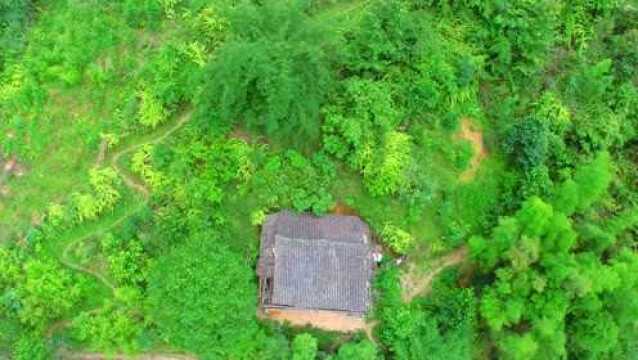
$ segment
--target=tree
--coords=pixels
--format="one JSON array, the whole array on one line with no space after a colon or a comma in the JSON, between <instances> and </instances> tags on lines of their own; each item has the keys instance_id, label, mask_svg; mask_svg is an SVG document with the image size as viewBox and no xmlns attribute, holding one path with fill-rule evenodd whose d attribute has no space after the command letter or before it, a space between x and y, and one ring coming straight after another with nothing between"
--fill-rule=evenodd
<instances>
[{"instance_id":1,"label":"tree","mask_svg":"<svg viewBox=\"0 0 638 360\"><path fill-rule=\"evenodd\" d=\"M254 352L259 345L260 335L255 317L257 296L251 267L239 256L220 244L217 233L205 233L185 240L166 254L158 258L150 270L148 284L148 313L150 320L157 325L164 339L186 350L194 352L205 358L238 358L245 357Z\"/></svg>"},{"instance_id":2,"label":"tree","mask_svg":"<svg viewBox=\"0 0 638 360\"><path fill-rule=\"evenodd\" d=\"M332 85L332 73L330 59L331 31L305 14L302 2L271 1L258 6L245 1L230 14L230 27L233 34L217 51L215 58L206 69L204 87L199 105L200 116L210 121L222 121L226 124L240 122L250 128L262 131L269 135L288 140L295 139L299 144L319 138L319 111ZM215 113L215 118L210 120L209 113Z\"/></svg>"},{"instance_id":3,"label":"tree","mask_svg":"<svg viewBox=\"0 0 638 360\"><path fill-rule=\"evenodd\" d=\"M537 197L529 198L515 215L501 219L489 238L475 237L469 243L472 256L493 279L482 291L480 311L503 357L509 359L538 359L571 357L582 358L599 358L623 353L628 340L620 335L625 331L631 332L631 326L624 320L638 309L632 300L624 310L612 307L610 299L626 296L629 289L637 289L633 277L625 277L632 261L625 251L601 258L601 243L580 240L578 236L584 233L591 237L598 236L596 228L584 221L579 227L588 231L576 231L568 215L575 211L585 211L605 195L611 176L611 164L607 153L602 153L593 161L578 168L573 180L569 179L560 186L554 199L557 208ZM613 246L615 239L611 232L604 240L605 247ZM632 219L629 212L619 219Z\"/></svg>"},{"instance_id":4,"label":"tree","mask_svg":"<svg viewBox=\"0 0 638 360\"><path fill-rule=\"evenodd\" d=\"M561 184L556 191L553 202L552 202L555 207L566 215L570 215L576 211L582 211L588 208L605 194L614 174L612 161L608 152L599 152L592 161L582 166L577 169L572 180L568 180Z\"/></svg>"}]
</instances>

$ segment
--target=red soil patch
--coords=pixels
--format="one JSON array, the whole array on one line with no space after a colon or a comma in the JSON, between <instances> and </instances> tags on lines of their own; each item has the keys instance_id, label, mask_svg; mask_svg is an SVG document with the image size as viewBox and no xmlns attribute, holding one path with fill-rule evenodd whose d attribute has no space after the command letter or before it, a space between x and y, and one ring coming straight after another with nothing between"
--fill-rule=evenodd
<instances>
[{"instance_id":1,"label":"red soil patch","mask_svg":"<svg viewBox=\"0 0 638 360\"><path fill-rule=\"evenodd\" d=\"M358 214L356 210L349 206L341 202L337 202L333 208L331 209L331 213L338 215L349 215L358 216Z\"/></svg>"},{"instance_id":2,"label":"red soil patch","mask_svg":"<svg viewBox=\"0 0 638 360\"><path fill-rule=\"evenodd\" d=\"M460 182L467 182L473 179L477 172L483 159L485 159L488 154L484 144L482 131L476 128L470 119L464 118L461 122L461 130L456 134L456 138L468 141L471 143L473 150L473 156L470 162L470 166L459 176Z\"/></svg>"},{"instance_id":3,"label":"red soil patch","mask_svg":"<svg viewBox=\"0 0 638 360\"><path fill-rule=\"evenodd\" d=\"M263 309L262 313L258 314L258 316L281 322L287 322L294 326L310 326L330 331L347 332L354 332L367 329L365 320L363 318L349 315L346 313L337 311L319 310L283 309Z\"/></svg>"}]
</instances>

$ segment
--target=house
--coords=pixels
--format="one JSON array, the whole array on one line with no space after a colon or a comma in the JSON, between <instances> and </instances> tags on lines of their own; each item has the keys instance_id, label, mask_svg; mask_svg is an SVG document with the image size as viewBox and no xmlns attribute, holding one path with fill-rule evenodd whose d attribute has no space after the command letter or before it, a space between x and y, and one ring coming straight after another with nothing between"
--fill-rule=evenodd
<instances>
[{"instance_id":1,"label":"house","mask_svg":"<svg viewBox=\"0 0 638 360\"><path fill-rule=\"evenodd\" d=\"M321 314L325 311L341 314L350 317L362 318L371 305L371 282L375 266L369 228L362 220L355 216L330 215L318 217L307 214L296 214L285 211L267 216L262 228L260 252L260 257L257 270L260 280L260 302L264 309L277 309L277 313L288 310L300 312L306 310Z\"/></svg>"}]
</instances>

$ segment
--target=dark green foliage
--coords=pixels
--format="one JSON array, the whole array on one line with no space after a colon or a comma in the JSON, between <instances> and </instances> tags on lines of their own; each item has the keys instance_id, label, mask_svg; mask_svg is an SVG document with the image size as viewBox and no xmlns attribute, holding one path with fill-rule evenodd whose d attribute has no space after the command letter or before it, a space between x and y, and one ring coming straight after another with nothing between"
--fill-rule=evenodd
<instances>
[{"instance_id":1,"label":"dark green foliage","mask_svg":"<svg viewBox=\"0 0 638 360\"><path fill-rule=\"evenodd\" d=\"M23 47L26 41L26 37L25 33L28 22L33 14L34 8L31 0L2 0L0 3L0 73L4 72L5 64L9 58L16 55Z\"/></svg>"},{"instance_id":2,"label":"dark green foliage","mask_svg":"<svg viewBox=\"0 0 638 360\"><path fill-rule=\"evenodd\" d=\"M282 156L276 155L265 159L247 184L241 190L253 194L254 199L262 209L292 207L298 211L311 211L317 214L324 214L335 204L329 190L336 176L335 165L328 157L321 153L317 153L310 160L292 149Z\"/></svg>"},{"instance_id":3,"label":"dark green foliage","mask_svg":"<svg viewBox=\"0 0 638 360\"><path fill-rule=\"evenodd\" d=\"M181 348L199 354L204 359L231 358L244 357L255 351L259 334L255 317L256 309L256 289L251 268L238 255L231 252L224 246L218 243L217 234L209 233L189 239L163 256L159 257L150 272L148 286L148 313L150 318L158 327L164 340Z\"/></svg>"},{"instance_id":4,"label":"dark green foliage","mask_svg":"<svg viewBox=\"0 0 638 360\"><path fill-rule=\"evenodd\" d=\"M514 157L516 163L525 170L530 170L544 164L548 156L549 145L548 134L549 130L547 124L538 118L532 117L515 124L508 134L505 144L505 152Z\"/></svg>"},{"instance_id":5,"label":"dark green foliage","mask_svg":"<svg viewBox=\"0 0 638 360\"><path fill-rule=\"evenodd\" d=\"M471 37L473 41L480 43L485 54L489 56L488 67L491 73L498 76L511 77L519 76L530 77L538 72L547 61L548 53L558 38L559 17L561 8L560 2L550 1L525 1L507 2L496 0L482 1L427 1L431 3L436 3L440 8L453 14L468 13L477 24L472 24L475 30Z\"/></svg>"},{"instance_id":6,"label":"dark green foliage","mask_svg":"<svg viewBox=\"0 0 638 360\"><path fill-rule=\"evenodd\" d=\"M217 122L245 124L249 129L257 129L282 140L291 140L298 144L306 144L317 139L319 135L319 110L332 84L333 73L330 66L331 31L305 14L302 6L297 2L274 1L258 6L246 3L237 7L230 16L230 25L233 35L218 50L214 59L205 71L204 87L199 104L199 116Z\"/></svg>"},{"instance_id":7,"label":"dark green foliage","mask_svg":"<svg viewBox=\"0 0 638 360\"><path fill-rule=\"evenodd\" d=\"M358 31L352 34L348 34L348 43L345 54L345 66L349 71L357 74L379 76L389 71L391 67L399 65L407 66L413 62L417 54L417 44L419 36L419 25L417 20L400 1L390 0L392 1L374 1L362 19Z\"/></svg>"},{"instance_id":8,"label":"dark green foliage","mask_svg":"<svg viewBox=\"0 0 638 360\"><path fill-rule=\"evenodd\" d=\"M143 28L144 27L153 27L157 26L163 12L162 5L162 1L146 0L120 0L121 10L128 23L132 26Z\"/></svg>"}]
</instances>

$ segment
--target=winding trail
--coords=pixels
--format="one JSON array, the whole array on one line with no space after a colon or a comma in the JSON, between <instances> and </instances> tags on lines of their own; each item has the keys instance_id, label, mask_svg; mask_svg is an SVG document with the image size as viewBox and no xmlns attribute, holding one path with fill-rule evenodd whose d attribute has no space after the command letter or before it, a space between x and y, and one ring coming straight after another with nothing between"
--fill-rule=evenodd
<instances>
[{"instance_id":1,"label":"winding trail","mask_svg":"<svg viewBox=\"0 0 638 360\"><path fill-rule=\"evenodd\" d=\"M435 260L431 270L423 274L414 264L411 264L408 270L401 278L401 283L403 291L402 296L404 302L409 302L418 295L426 295L431 289L432 282L437 275L446 268L461 263L467 256L468 250L466 246L463 246Z\"/></svg>"},{"instance_id":2,"label":"winding trail","mask_svg":"<svg viewBox=\"0 0 638 360\"><path fill-rule=\"evenodd\" d=\"M182 127L191 117L192 112L186 112L178 118L174 125L170 127L163 132L154 137L131 144L114 153L108 157L108 164L114 168L118 173L127 187L135 192L140 194L145 200L141 205L121 215L106 227L99 228L70 241L64 248L59 259L63 265L75 271L83 273L93 277L103 284L113 293L117 286L105 276L99 272L91 269L73 261L71 258L71 252L74 246L85 241L91 237L98 236L119 225L134 214L140 211L145 205L150 195L150 190L145 186L143 182L137 179L125 169L121 167L119 163L123 156L138 150L144 146L150 144L156 144L160 143ZM52 325L46 333L50 336L57 330L69 324L69 320L60 320ZM88 312L94 312L100 309L93 309Z\"/></svg>"},{"instance_id":3,"label":"winding trail","mask_svg":"<svg viewBox=\"0 0 638 360\"><path fill-rule=\"evenodd\" d=\"M123 155L136 151L147 145L154 145L160 143L182 127L191 117L192 112L187 112L180 117L175 124L159 136L147 141L140 142L136 144L132 144L125 148L115 153L110 159L109 163L121 176L126 186L142 195L146 200L150 196L150 192L143 182L140 181L133 176L126 170L120 167L119 162Z\"/></svg>"}]
</instances>

